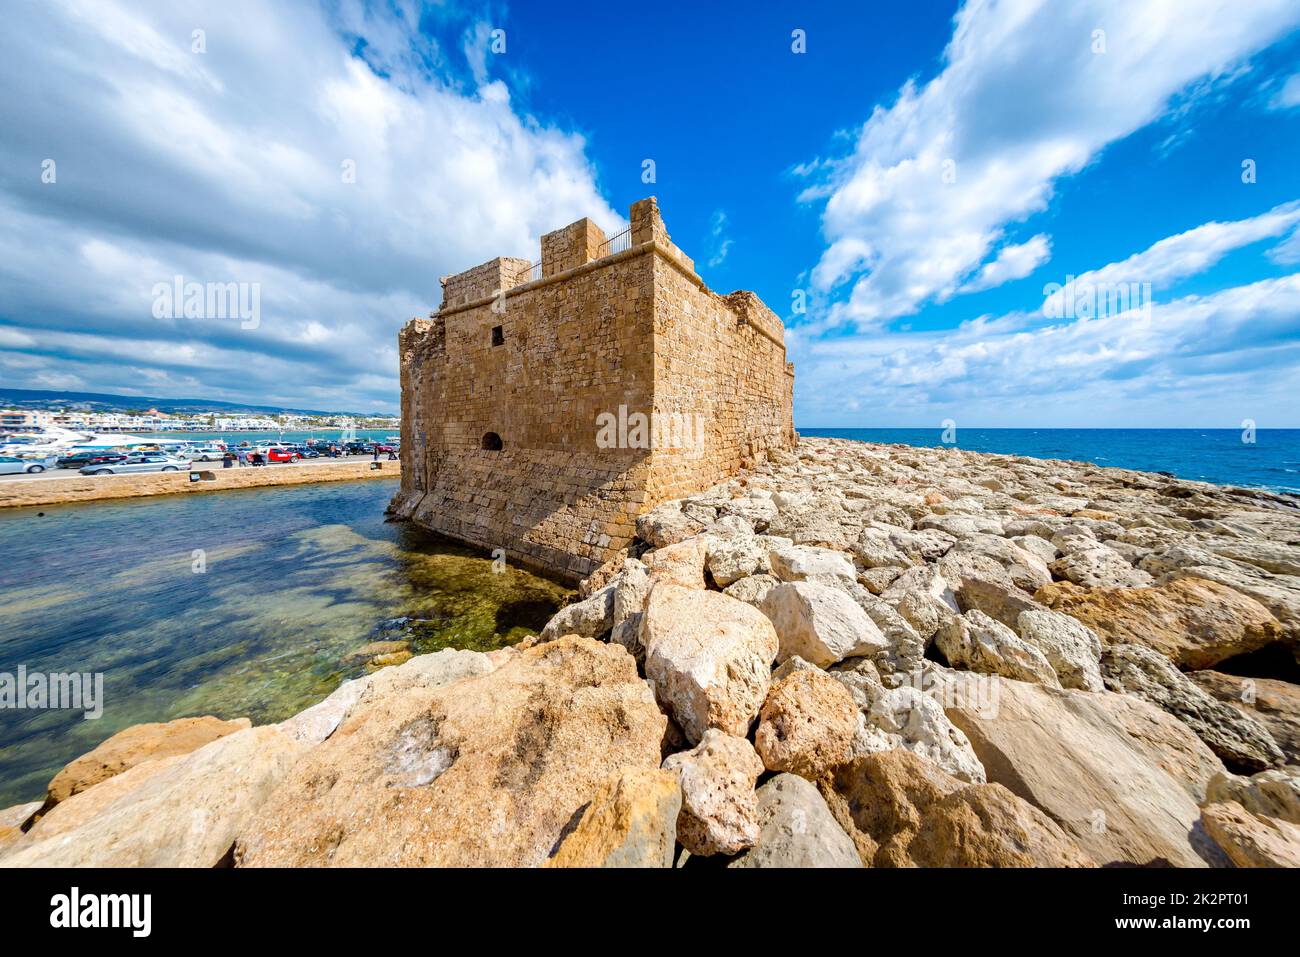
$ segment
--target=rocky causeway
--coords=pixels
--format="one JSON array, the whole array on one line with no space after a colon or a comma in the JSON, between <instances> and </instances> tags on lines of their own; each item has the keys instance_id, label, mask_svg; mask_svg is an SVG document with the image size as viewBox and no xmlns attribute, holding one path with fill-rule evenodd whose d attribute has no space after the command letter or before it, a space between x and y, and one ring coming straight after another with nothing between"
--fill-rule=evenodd
<instances>
[{"instance_id":1,"label":"rocky causeway","mask_svg":"<svg viewBox=\"0 0 1300 957\"><path fill-rule=\"evenodd\" d=\"M196 717L124 730L56 774L44 799L0 811L0 866L373 866L1092 867L1118 864L1193 867L1300 866L1300 508L1295 498L1074 462L804 437L791 451L775 449L721 484L641 513L630 545L597 569L538 635L492 653L448 649L378 669L283 723L255 727L238 715Z\"/></svg>"}]
</instances>

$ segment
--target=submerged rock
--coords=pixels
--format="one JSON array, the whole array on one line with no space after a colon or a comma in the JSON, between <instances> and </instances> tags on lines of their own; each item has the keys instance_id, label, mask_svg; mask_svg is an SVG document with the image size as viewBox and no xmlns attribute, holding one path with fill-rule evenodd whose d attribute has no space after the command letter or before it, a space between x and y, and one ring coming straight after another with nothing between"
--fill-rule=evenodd
<instances>
[{"instance_id":1,"label":"submerged rock","mask_svg":"<svg viewBox=\"0 0 1300 957\"><path fill-rule=\"evenodd\" d=\"M215 740L252 726L248 718L222 720L212 716L176 719L170 722L138 724L127 728L110 737L91 751L72 761L53 777L49 785L46 801L47 810L61 801L142 763L191 752Z\"/></svg>"}]
</instances>

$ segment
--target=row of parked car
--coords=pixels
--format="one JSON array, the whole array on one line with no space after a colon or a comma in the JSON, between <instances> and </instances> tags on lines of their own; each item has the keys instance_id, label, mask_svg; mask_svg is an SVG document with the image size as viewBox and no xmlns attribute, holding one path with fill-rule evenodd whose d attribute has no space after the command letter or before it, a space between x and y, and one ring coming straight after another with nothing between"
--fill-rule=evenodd
<instances>
[{"instance_id":1,"label":"row of parked car","mask_svg":"<svg viewBox=\"0 0 1300 957\"><path fill-rule=\"evenodd\" d=\"M78 469L82 474L98 475L157 471L172 472L189 468L193 462L220 462L229 454L237 454L240 450L210 446L172 454L160 452L127 452L103 450L84 450L60 457L35 460L0 455L0 474L39 473L51 468ZM397 453L397 447L386 443L351 442L341 445L271 445L242 450L249 454L260 453L264 463L295 463L301 460L334 456L336 448L338 456L373 455L376 449L382 454Z\"/></svg>"}]
</instances>

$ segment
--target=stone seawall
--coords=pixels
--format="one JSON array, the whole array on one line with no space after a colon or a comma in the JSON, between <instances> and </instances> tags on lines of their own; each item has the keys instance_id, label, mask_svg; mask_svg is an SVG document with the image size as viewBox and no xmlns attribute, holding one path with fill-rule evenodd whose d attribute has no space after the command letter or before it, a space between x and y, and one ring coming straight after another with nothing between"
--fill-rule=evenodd
<instances>
[{"instance_id":1,"label":"stone seawall","mask_svg":"<svg viewBox=\"0 0 1300 957\"><path fill-rule=\"evenodd\" d=\"M127 475L81 476L74 478L24 479L0 482L0 508L50 505L77 502L311 483L400 478L400 462L383 460L379 469L371 469L372 459L288 466L278 465L224 469L217 463L205 463L193 470L211 476L211 480L191 481L189 471Z\"/></svg>"}]
</instances>

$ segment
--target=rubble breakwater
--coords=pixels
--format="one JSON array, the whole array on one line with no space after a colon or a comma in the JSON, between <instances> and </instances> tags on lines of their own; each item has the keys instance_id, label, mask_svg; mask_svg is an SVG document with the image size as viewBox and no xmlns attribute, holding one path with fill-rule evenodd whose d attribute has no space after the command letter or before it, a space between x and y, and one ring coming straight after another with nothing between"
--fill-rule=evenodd
<instances>
[{"instance_id":1,"label":"rubble breakwater","mask_svg":"<svg viewBox=\"0 0 1300 957\"><path fill-rule=\"evenodd\" d=\"M325 700L281 722L256 726L207 718L130 729L61 771L44 800L0 812L0 865L211 865L786 866L1300 866L1300 512L1287 497L1075 462L808 438L720 484L641 514L630 547L600 567L534 637L488 652L446 649L346 682Z\"/></svg>"}]
</instances>

